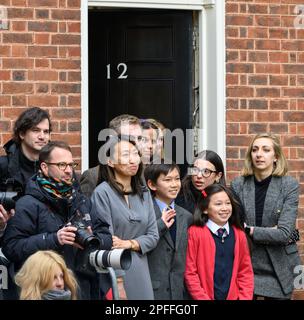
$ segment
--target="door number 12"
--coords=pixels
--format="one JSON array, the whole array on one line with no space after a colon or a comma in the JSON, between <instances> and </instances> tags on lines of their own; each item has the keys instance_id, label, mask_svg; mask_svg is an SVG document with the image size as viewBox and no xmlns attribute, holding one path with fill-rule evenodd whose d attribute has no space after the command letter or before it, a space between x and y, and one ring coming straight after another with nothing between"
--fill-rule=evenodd
<instances>
[{"instance_id":1,"label":"door number 12","mask_svg":"<svg viewBox=\"0 0 304 320\"><path fill-rule=\"evenodd\" d=\"M119 63L117 66L117 70L120 72L120 76L119 74L118 79L127 79L128 75L126 74L127 70L127 65L124 63ZM107 79L111 79L111 66L109 63L107 66Z\"/></svg>"}]
</instances>

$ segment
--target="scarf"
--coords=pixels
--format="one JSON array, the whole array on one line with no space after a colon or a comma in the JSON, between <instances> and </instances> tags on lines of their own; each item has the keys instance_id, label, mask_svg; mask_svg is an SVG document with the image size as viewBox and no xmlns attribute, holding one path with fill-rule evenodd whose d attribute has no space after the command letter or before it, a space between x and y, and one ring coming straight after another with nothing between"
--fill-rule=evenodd
<instances>
[{"instance_id":1,"label":"scarf","mask_svg":"<svg viewBox=\"0 0 304 320\"><path fill-rule=\"evenodd\" d=\"M67 289L68 290L50 290L43 294L42 296L42 300L71 300L71 291Z\"/></svg>"},{"instance_id":2,"label":"scarf","mask_svg":"<svg viewBox=\"0 0 304 320\"><path fill-rule=\"evenodd\" d=\"M74 179L71 180L71 182L67 182L62 180L50 177L46 177L41 173L37 175L37 181L41 188L50 194L51 194L51 196L55 198L66 199L71 199L74 191L73 186Z\"/></svg>"}]
</instances>

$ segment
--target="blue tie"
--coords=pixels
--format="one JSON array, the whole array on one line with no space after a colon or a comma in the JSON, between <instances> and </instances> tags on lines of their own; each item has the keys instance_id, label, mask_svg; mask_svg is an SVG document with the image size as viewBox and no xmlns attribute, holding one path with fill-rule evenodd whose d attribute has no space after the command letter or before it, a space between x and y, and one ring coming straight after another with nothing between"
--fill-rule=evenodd
<instances>
[{"instance_id":1,"label":"blue tie","mask_svg":"<svg viewBox=\"0 0 304 320\"><path fill-rule=\"evenodd\" d=\"M226 231L225 228L220 228L217 230L218 236L219 237L220 237L222 241L223 244L224 240L224 236Z\"/></svg>"}]
</instances>

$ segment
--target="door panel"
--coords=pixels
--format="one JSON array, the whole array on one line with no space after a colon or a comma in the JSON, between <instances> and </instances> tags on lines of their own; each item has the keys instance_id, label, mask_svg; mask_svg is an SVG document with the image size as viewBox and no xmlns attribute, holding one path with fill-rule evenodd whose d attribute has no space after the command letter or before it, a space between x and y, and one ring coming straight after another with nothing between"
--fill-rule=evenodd
<instances>
[{"instance_id":1,"label":"door panel","mask_svg":"<svg viewBox=\"0 0 304 320\"><path fill-rule=\"evenodd\" d=\"M184 130L191 127L192 54L192 12L184 11L149 10L149 11L124 10L120 11L89 11L89 151L89 163L91 167L97 164L97 155L101 143L96 140L101 129L106 128L112 118L123 113L133 114L141 118L155 118L160 121L169 129L181 128ZM126 79L118 79L124 67L116 68L121 62L127 66Z\"/></svg>"}]
</instances>

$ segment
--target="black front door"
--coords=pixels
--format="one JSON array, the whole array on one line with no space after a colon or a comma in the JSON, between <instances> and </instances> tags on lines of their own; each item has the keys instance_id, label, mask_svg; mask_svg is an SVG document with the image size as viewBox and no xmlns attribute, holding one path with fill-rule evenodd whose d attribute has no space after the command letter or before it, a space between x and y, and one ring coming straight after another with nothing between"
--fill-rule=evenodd
<instances>
[{"instance_id":1,"label":"black front door","mask_svg":"<svg viewBox=\"0 0 304 320\"><path fill-rule=\"evenodd\" d=\"M89 162L90 168L98 163L97 156L101 142L98 142L98 135L101 129L106 128L110 120L120 114L126 113L138 116L140 118L154 118L160 121L169 129L181 128L184 130L191 127L192 60L192 11L170 11L160 10L138 11L121 10L123 11L89 11Z\"/></svg>"}]
</instances>

